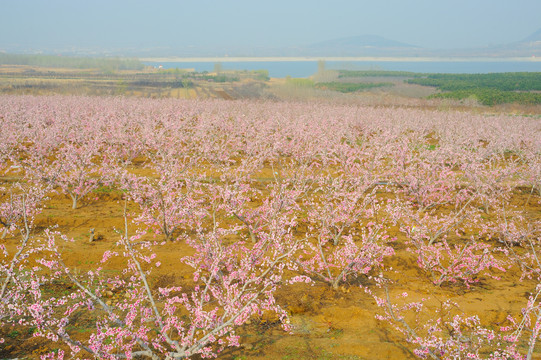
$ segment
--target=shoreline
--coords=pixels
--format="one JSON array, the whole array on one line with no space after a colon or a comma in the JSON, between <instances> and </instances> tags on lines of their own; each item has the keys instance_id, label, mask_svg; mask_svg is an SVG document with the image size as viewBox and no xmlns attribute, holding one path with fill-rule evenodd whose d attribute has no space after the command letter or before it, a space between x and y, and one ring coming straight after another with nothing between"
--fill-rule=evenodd
<instances>
[{"instance_id":1,"label":"shoreline","mask_svg":"<svg viewBox=\"0 0 541 360\"><path fill-rule=\"evenodd\" d=\"M140 61L147 62L304 62L331 61L343 62L354 61L367 61L390 62L541 62L541 57L507 57L503 58L483 57L329 57L323 56L321 57L149 57L139 58Z\"/></svg>"}]
</instances>

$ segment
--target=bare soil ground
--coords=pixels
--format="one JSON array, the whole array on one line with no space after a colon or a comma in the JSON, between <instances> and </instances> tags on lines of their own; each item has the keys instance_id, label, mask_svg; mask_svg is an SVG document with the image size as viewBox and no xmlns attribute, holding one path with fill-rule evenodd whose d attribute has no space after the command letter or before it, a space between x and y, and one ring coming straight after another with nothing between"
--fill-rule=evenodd
<instances>
[{"instance_id":1,"label":"bare soil ground","mask_svg":"<svg viewBox=\"0 0 541 360\"><path fill-rule=\"evenodd\" d=\"M252 319L240 329L241 347L227 349L219 358L224 359L416 359L410 351L404 338L387 324L376 320L374 315L380 311L372 298L359 285L372 287L371 281L361 276L335 290L328 285L317 282L313 285L299 284L285 288L277 293L277 300L290 314L293 327L292 335L283 331L273 314ZM517 282L516 268L501 274L501 281L485 277L469 289L462 285L446 284L440 287L433 286L417 265L415 256L406 250L405 240L400 232L390 234L398 238L392 245L397 255L390 257L387 265L393 268L391 296L408 290L413 299L430 298L429 308L437 309L442 305L437 299L453 299L460 304L461 309L470 314L478 314L483 322L497 324L503 322L509 313L517 313L523 307L535 284L528 281ZM57 224L58 230L74 240L63 245L62 251L66 265L75 271L85 271L96 267L105 251L117 249L116 244L120 235L115 229L124 229L122 193L95 191L79 209L71 209L71 200L64 196L52 194L43 211L36 220L38 230ZM153 272L150 282L153 289L167 285L190 286L192 270L178 260L192 250L184 242L177 241L155 248L162 265ZM0 329L7 342L1 346L0 358L36 358L54 349L48 342L32 338L31 329L9 327ZM533 219L541 219L541 205L538 194L529 198L524 214ZM530 195L528 189L515 189L510 203L524 205ZM83 336L91 324L85 317L69 325ZM105 271L117 272L124 265L113 261ZM60 293L71 290L69 285L60 284L50 291ZM9 247L15 247L19 239L7 236L3 241ZM108 301L113 303L124 294L110 292ZM89 242L91 228L95 229L93 242ZM3 177L0 182L14 181L9 177ZM378 197L386 197L391 194L379 193ZM541 348L535 355L541 359ZM132 231L136 225L130 225Z\"/></svg>"}]
</instances>

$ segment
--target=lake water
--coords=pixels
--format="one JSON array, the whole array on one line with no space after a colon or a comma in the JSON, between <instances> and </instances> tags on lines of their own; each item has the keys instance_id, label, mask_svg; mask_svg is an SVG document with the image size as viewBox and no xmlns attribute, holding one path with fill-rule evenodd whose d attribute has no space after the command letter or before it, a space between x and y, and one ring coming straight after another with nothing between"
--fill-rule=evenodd
<instances>
[{"instance_id":1,"label":"lake water","mask_svg":"<svg viewBox=\"0 0 541 360\"><path fill-rule=\"evenodd\" d=\"M325 61L325 68L330 69L407 71L421 73L487 73L510 72L541 72L541 61L506 61L496 60L494 61ZM270 77L281 78L289 76L294 77L309 77L318 71L318 60L312 61L231 61L219 62L223 70L268 70ZM199 72L207 71L212 72L217 61L199 61L197 62L145 62L147 65L166 68L194 69Z\"/></svg>"}]
</instances>

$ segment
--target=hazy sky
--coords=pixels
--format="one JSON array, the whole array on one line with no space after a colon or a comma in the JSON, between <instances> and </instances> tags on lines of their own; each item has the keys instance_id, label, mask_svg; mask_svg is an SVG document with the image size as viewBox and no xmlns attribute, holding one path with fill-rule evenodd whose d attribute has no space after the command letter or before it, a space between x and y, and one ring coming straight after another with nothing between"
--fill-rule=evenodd
<instances>
[{"instance_id":1,"label":"hazy sky","mask_svg":"<svg viewBox=\"0 0 541 360\"><path fill-rule=\"evenodd\" d=\"M179 0L175 1L149 0L0 0L0 50L10 50L14 48L31 48L49 51L72 47L103 48L213 46L286 46L305 45L323 40L367 34L373 34L427 48L459 48L500 44L520 40L541 28L541 0L374 0L370 1L336 0L321 1L315 0Z\"/></svg>"}]
</instances>

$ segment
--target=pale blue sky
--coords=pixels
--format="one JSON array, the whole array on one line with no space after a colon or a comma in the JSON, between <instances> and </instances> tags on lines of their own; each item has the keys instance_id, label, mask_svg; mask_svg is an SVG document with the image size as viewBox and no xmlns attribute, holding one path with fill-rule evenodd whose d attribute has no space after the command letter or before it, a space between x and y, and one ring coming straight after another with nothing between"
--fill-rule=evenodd
<instances>
[{"instance_id":1,"label":"pale blue sky","mask_svg":"<svg viewBox=\"0 0 541 360\"><path fill-rule=\"evenodd\" d=\"M302 45L329 39L367 34L373 34L426 48L460 48L501 44L520 40L541 28L541 0L384 0L362 1L334 0L328 1L306 0L229 0L180 0L176 1L154 0L0 0L0 50L10 51L14 48L31 48L45 51L73 47L112 48L144 47L231 46L271 46L276 47Z\"/></svg>"}]
</instances>

